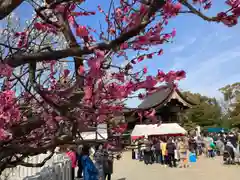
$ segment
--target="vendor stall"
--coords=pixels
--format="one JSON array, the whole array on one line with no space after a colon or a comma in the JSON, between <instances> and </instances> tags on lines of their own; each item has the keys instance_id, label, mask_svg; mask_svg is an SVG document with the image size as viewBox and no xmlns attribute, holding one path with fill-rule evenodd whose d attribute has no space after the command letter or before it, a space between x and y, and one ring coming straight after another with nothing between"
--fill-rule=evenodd
<instances>
[{"instance_id":1,"label":"vendor stall","mask_svg":"<svg viewBox=\"0 0 240 180\"><path fill-rule=\"evenodd\" d=\"M133 140L137 140L135 139L141 138L145 136L160 136L164 135L179 136L184 135L188 132L185 129L178 124L176 123L165 123L161 124L155 124L143 125L145 124L140 125L136 125L133 130L131 134L131 139Z\"/></svg>"},{"instance_id":2,"label":"vendor stall","mask_svg":"<svg viewBox=\"0 0 240 180\"><path fill-rule=\"evenodd\" d=\"M152 130L149 135L175 135L173 136L180 135L184 135L188 132L185 129L178 124L176 123L165 123L167 124L155 125L152 129Z\"/></svg>"},{"instance_id":3,"label":"vendor stall","mask_svg":"<svg viewBox=\"0 0 240 180\"><path fill-rule=\"evenodd\" d=\"M140 124L142 125L135 125L134 129L132 131L131 135L131 139L134 140L141 138L145 137L144 136L149 134L148 130L149 130L151 125L146 125Z\"/></svg>"}]
</instances>

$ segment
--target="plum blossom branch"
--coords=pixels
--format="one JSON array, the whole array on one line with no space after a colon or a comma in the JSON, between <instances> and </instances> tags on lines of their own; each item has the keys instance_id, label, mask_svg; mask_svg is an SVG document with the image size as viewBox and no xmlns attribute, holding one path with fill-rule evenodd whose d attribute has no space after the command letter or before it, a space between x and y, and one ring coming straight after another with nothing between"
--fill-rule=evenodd
<instances>
[{"instance_id":1,"label":"plum blossom branch","mask_svg":"<svg viewBox=\"0 0 240 180\"><path fill-rule=\"evenodd\" d=\"M159 9L164 5L164 1L160 1L155 0L152 4L147 15L146 14L146 19L137 26L122 34L117 38L113 40L108 43L100 43L91 47L85 47L82 49L78 47L61 50L50 52L45 52L37 53L29 55L24 55L18 54L5 60L5 63L12 67L17 67L24 64L34 61L38 62L46 60L59 59L68 57L73 56L78 56L87 55L93 53L95 49L103 50L107 50L114 49L126 41L135 36L139 34L139 32L147 26L150 22L150 17Z\"/></svg>"}]
</instances>

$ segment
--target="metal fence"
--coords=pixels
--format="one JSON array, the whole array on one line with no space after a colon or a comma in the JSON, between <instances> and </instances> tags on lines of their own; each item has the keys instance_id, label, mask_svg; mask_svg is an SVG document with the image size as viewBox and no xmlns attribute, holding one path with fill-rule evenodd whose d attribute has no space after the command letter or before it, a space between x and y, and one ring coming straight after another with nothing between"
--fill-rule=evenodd
<instances>
[{"instance_id":1,"label":"metal fence","mask_svg":"<svg viewBox=\"0 0 240 180\"><path fill-rule=\"evenodd\" d=\"M2 174L0 177L0 180L71 180L71 161L64 154L56 153L58 154L54 154L52 158L46 162L46 163L43 167L39 168L35 167L30 167L18 166L14 168L6 169ZM37 156L34 156L25 160L26 162L33 163L39 163L43 161L49 154L41 154Z\"/></svg>"}]
</instances>

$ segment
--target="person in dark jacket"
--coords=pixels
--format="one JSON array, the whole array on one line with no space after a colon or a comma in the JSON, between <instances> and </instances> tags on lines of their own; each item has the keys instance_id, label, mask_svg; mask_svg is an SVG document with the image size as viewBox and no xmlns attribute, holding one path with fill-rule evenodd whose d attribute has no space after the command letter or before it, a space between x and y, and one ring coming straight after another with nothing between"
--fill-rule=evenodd
<instances>
[{"instance_id":1,"label":"person in dark jacket","mask_svg":"<svg viewBox=\"0 0 240 180\"><path fill-rule=\"evenodd\" d=\"M153 141L154 140L150 140L150 164L153 164L155 161L155 147Z\"/></svg>"},{"instance_id":2,"label":"person in dark jacket","mask_svg":"<svg viewBox=\"0 0 240 180\"><path fill-rule=\"evenodd\" d=\"M111 176L113 172L113 154L112 156L111 152L109 152L107 143L104 147L104 158L103 167L104 175L105 179L110 180L111 180Z\"/></svg>"},{"instance_id":3,"label":"person in dark jacket","mask_svg":"<svg viewBox=\"0 0 240 180\"><path fill-rule=\"evenodd\" d=\"M231 144L235 147L233 148L237 148L238 137L234 134L234 133L230 132L227 138L227 140L231 142Z\"/></svg>"},{"instance_id":4,"label":"person in dark jacket","mask_svg":"<svg viewBox=\"0 0 240 180\"><path fill-rule=\"evenodd\" d=\"M167 143L166 148L168 156L168 163L169 167L176 167L176 163L175 154L176 146L173 142L172 138L169 138L168 142Z\"/></svg>"},{"instance_id":5,"label":"person in dark jacket","mask_svg":"<svg viewBox=\"0 0 240 180\"><path fill-rule=\"evenodd\" d=\"M132 160L136 159L135 158L135 152L133 148L132 150Z\"/></svg>"},{"instance_id":6,"label":"person in dark jacket","mask_svg":"<svg viewBox=\"0 0 240 180\"><path fill-rule=\"evenodd\" d=\"M77 154L78 168L77 174L77 178L82 178L82 165L81 161L82 155L82 150L83 146L79 146L78 149Z\"/></svg>"},{"instance_id":7,"label":"person in dark jacket","mask_svg":"<svg viewBox=\"0 0 240 180\"><path fill-rule=\"evenodd\" d=\"M163 161L162 153L161 146L161 142L162 141L158 140L155 145L155 149L156 159L156 163L161 163L163 165L164 164Z\"/></svg>"},{"instance_id":8,"label":"person in dark jacket","mask_svg":"<svg viewBox=\"0 0 240 180\"><path fill-rule=\"evenodd\" d=\"M144 142L145 147L144 154L144 162L146 165L151 164L152 164L151 159L151 145L148 139L145 139Z\"/></svg>"},{"instance_id":9,"label":"person in dark jacket","mask_svg":"<svg viewBox=\"0 0 240 180\"><path fill-rule=\"evenodd\" d=\"M197 143L193 136L192 135L189 139L189 150L192 152L196 153L197 156Z\"/></svg>"}]
</instances>

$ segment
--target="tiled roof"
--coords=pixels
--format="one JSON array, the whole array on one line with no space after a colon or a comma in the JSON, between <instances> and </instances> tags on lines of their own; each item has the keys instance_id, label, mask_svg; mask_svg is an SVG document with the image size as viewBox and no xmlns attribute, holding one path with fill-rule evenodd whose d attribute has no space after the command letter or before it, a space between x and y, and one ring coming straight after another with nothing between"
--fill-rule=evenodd
<instances>
[{"instance_id":1,"label":"tiled roof","mask_svg":"<svg viewBox=\"0 0 240 180\"><path fill-rule=\"evenodd\" d=\"M147 109L154 108L158 106L164 105L166 103L171 99L169 98L173 98L173 94L177 94L178 98L178 100L181 99L181 102L185 102L184 104L190 105L194 105L194 103L189 101L182 95L178 89L171 85L163 85L165 86L160 86L158 91L157 91L150 95L148 95L138 107L140 109ZM176 98L177 99L175 96L174 99Z\"/></svg>"}]
</instances>

